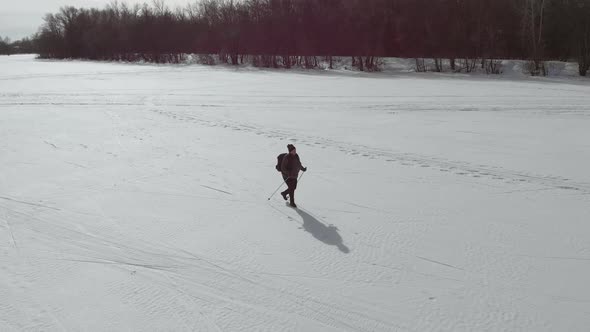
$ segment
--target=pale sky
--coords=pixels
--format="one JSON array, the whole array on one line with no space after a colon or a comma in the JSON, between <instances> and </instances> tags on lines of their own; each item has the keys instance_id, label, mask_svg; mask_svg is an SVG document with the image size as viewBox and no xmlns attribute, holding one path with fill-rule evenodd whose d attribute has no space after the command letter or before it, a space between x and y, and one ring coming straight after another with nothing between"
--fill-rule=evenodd
<instances>
[{"instance_id":1,"label":"pale sky","mask_svg":"<svg viewBox=\"0 0 590 332\"><path fill-rule=\"evenodd\" d=\"M4 1L0 5L0 37L8 37L13 40L20 39L31 35L37 31L39 26L43 23L43 17L48 13L54 13L58 12L59 8L64 6L105 8L104 6L113 1L109 0L8 0ZM198 2L197 0L165 0L166 4L172 8L179 6L187 6L185 4ZM118 1L119 3L126 2L130 4L147 2L151 4L151 0L129 0L125 1Z\"/></svg>"}]
</instances>

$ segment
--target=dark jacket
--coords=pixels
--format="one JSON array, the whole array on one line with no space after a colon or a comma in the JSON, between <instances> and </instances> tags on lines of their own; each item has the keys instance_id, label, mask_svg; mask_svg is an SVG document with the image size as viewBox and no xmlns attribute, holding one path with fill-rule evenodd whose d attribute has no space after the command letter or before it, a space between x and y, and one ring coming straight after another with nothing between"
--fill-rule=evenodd
<instances>
[{"instance_id":1,"label":"dark jacket","mask_svg":"<svg viewBox=\"0 0 590 332\"><path fill-rule=\"evenodd\" d=\"M293 178L297 179L300 171L304 170L299 157L296 153L294 156L289 153L283 159L281 166L281 170L283 175L289 178Z\"/></svg>"}]
</instances>

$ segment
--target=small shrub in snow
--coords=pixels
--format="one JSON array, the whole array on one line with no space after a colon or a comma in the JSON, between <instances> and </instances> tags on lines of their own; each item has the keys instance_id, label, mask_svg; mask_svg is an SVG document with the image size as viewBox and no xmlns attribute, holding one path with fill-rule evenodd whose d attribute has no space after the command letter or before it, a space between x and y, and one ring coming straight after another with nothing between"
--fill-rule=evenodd
<instances>
[{"instance_id":1,"label":"small shrub in snow","mask_svg":"<svg viewBox=\"0 0 590 332\"><path fill-rule=\"evenodd\" d=\"M197 59L197 63L205 65L214 65L216 64L215 60L212 55L206 54L200 54Z\"/></svg>"},{"instance_id":2,"label":"small shrub in snow","mask_svg":"<svg viewBox=\"0 0 590 332\"><path fill-rule=\"evenodd\" d=\"M525 71L532 76L546 76L547 74L547 70L546 65L544 61L539 61L529 60L531 61L527 61L524 67Z\"/></svg>"},{"instance_id":3,"label":"small shrub in snow","mask_svg":"<svg viewBox=\"0 0 590 332\"><path fill-rule=\"evenodd\" d=\"M500 60L489 59L484 61L484 66L486 74L493 74L497 75L502 74L503 70L503 68L502 61Z\"/></svg>"},{"instance_id":4,"label":"small shrub in snow","mask_svg":"<svg viewBox=\"0 0 590 332\"><path fill-rule=\"evenodd\" d=\"M427 70L427 68L425 64L425 60L422 58L416 58L415 61L416 61L416 65L415 68L416 72L426 72Z\"/></svg>"}]
</instances>

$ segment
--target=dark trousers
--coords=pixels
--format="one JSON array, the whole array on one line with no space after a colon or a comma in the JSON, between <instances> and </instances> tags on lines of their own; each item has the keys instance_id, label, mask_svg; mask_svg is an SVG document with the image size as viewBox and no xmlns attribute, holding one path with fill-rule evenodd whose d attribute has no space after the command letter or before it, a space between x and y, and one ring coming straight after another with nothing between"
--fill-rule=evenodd
<instances>
[{"instance_id":1,"label":"dark trousers","mask_svg":"<svg viewBox=\"0 0 590 332\"><path fill-rule=\"evenodd\" d=\"M283 178L288 186L287 190L283 191L282 194L288 194L290 199L290 202L293 203L295 202L294 197L295 191L297 187L297 179L295 178L288 178L284 175L283 174Z\"/></svg>"}]
</instances>

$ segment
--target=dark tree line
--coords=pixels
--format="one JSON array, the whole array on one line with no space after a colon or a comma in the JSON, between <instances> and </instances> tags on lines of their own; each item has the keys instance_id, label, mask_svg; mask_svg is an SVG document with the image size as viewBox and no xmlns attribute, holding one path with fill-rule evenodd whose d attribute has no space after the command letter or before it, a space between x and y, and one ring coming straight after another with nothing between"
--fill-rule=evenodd
<instances>
[{"instance_id":1,"label":"dark tree line","mask_svg":"<svg viewBox=\"0 0 590 332\"><path fill-rule=\"evenodd\" d=\"M547 56L564 60L572 58L578 61L580 75L584 77L590 68L590 0L560 0L558 1L549 1L547 5L547 16L544 41L546 42L547 52Z\"/></svg>"},{"instance_id":2,"label":"dark tree line","mask_svg":"<svg viewBox=\"0 0 590 332\"><path fill-rule=\"evenodd\" d=\"M438 68L442 58L450 59L451 67L473 68L477 64L494 66L494 59L510 58L531 60L531 74L545 74L544 60L553 59L576 59L580 64L580 74L584 76L590 65L590 0L242 0L204 0L180 9L169 9L162 0L157 0L150 4L131 6L114 2L103 9L84 9L66 7L54 14L48 14L35 39L35 45L42 58L85 58L92 59L167 62L181 61L184 53L215 54L228 63L239 64L248 56L258 65L272 67L290 67L297 64L309 67L317 65L317 57L350 56L361 70L371 70L376 64L376 58L387 56L421 58L434 58Z\"/></svg>"},{"instance_id":3,"label":"dark tree line","mask_svg":"<svg viewBox=\"0 0 590 332\"><path fill-rule=\"evenodd\" d=\"M21 40L11 42L8 37L4 38L0 37L0 55L21 54L29 54L37 52L34 45L35 44L33 40L29 38L24 38Z\"/></svg>"},{"instance_id":4,"label":"dark tree line","mask_svg":"<svg viewBox=\"0 0 590 332\"><path fill-rule=\"evenodd\" d=\"M13 48L12 50L10 39L6 37L7 38L2 38L2 36L0 36L0 55L8 55L13 53Z\"/></svg>"}]
</instances>

